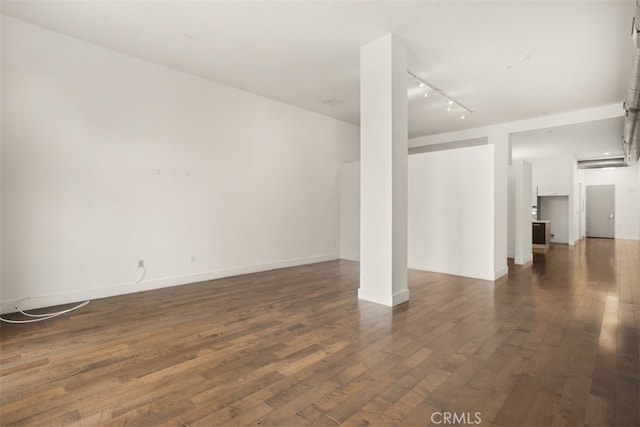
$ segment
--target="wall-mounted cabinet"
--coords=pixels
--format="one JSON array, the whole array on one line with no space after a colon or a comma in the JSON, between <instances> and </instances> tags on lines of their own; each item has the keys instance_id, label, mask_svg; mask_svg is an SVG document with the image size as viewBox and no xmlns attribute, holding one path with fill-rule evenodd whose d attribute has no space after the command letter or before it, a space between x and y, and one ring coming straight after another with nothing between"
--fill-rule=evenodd
<instances>
[{"instance_id":1,"label":"wall-mounted cabinet","mask_svg":"<svg viewBox=\"0 0 640 427\"><path fill-rule=\"evenodd\" d=\"M541 159L533 162L533 186L534 196L566 196L570 194L570 190L573 182L572 171L572 163L574 159L567 157L560 157L558 158Z\"/></svg>"},{"instance_id":2,"label":"wall-mounted cabinet","mask_svg":"<svg viewBox=\"0 0 640 427\"><path fill-rule=\"evenodd\" d=\"M567 196L569 193L569 186L564 183L558 182L546 182L538 186L538 196Z\"/></svg>"}]
</instances>

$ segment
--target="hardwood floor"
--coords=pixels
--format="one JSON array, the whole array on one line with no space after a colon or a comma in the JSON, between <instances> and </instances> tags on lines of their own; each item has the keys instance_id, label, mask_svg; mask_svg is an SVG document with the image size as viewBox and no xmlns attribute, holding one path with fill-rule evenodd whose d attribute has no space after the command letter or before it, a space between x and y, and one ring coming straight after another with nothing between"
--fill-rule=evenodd
<instances>
[{"instance_id":1,"label":"hardwood floor","mask_svg":"<svg viewBox=\"0 0 640 427\"><path fill-rule=\"evenodd\" d=\"M393 309L357 300L358 263L334 261L94 301L74 313L38 324L1 326L1 425L261 425L427 425L448 420L460 424L482 420L482 425L547 425L640 426L639 332L640 328L640 242L591 239L572 248L558 245L545 255L536 255L533 267L511 267L509 277L491 282L410 270L411 302Z\"/></svg>"}]
</instances>

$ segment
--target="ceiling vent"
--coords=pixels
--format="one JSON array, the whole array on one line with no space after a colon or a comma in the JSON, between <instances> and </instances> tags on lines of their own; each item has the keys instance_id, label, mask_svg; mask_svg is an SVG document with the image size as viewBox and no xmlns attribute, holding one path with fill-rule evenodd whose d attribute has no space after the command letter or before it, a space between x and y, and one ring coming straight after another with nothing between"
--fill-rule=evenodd
<instances>
[{"instance_id":1,"label":"ceiling vent","mask_svg":"<svg viewBox=\"0 0 640 427\"><path fill-rule=\"evenodd\" d=\"M578 169L590 169L605 168L622 167L627 166L626 158L621 156L619 157L603 158L599 159L581 160L578 161Z\"/></svg>"}]
</instances>

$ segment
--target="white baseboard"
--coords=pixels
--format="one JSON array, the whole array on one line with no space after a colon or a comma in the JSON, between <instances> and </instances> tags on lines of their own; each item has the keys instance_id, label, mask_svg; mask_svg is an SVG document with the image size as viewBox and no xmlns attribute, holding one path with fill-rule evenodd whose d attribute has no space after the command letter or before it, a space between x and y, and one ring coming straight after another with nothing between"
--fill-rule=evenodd
<instances>
[{"instance_id":1,"label":"white baseboard","mask_svg":"<svg viewBox=\"0 0 640 427\"><path fill-rule=\"evenodd\" d=\"M640 236L636 235L616 235L615 238L617 240L640 240Z\"/></svg>"},{"instance_id":2,"label":"white baseboard","mask_svg":"<svg viewBox=\"0 0 640 427\"><path fill-rule=\"evenodd\" d=\"M489 280L494 280L494 281L508 274L508 267L509 266L505 265L504 266L494 271L493 277L494 278Z\"/></svg>"},{"instance_id":3,"label":"white baseboard","mask_svg":"<svg viewBox=\"0 0 640 427\"><path fill-rule=\"evenodd\" d=\"M496 272L489 270L469 269L461 266L441 265L415 262L410 260L408 264L410 269L413 269L440 273L460 276L492 281L502 276L496 276ZM509 269L505 266L507 273ZM507 274L505 273L501 275Z\"/></svg>"},{"instance_id":4,"label":"white baseboard","mask_svg":"<svg viewBox=\"0 0 640 427\"><path fill-rule=\"evenodd\" d=\"M573 241L568 242L569 246L573 246L577 245L580 241L582 239L577 239Z\"/></svg>"},{"instance_id":5,"label":"white baseboard","mask_svg":"<svg viewBox=\"0 0 640 427\"><path fill-rule=\"evenodd\" d=\"M533 260L533 255L531 254L529 254L522 257L520 257L514 258L514 264L521 265L525 265L531 263Z\"/></svg>"},{"instance_id":6,"label":"white baseboard","mask_svg":"<svg viewBox=\"0 0 640 427\"><path fill-rule=\"evenodd\" d=\"M342 259L352 261L360 261L359 253L341 253L340 255L340 259Z\"/></svg>"},{"instance_id":7,"label":"white baseboard","mask_svg":"<svg viewBox=\"0 0 640 427\"><path fill-rule=\"evenodd\" d=\"M405 302L409 300L409 290L407 289L392 295L381 293L366 289L360 288L358 290L358 297L359 299L383 305L391 307L398 305Z\"/></svg>"},{"instance_id":8,"label":"white baseboard","mask_svg":"<svg viewBox=\"0 0 640 427\"><path fill-rule=\"evenodd\" d=\"M27 296L1 301L0 314L15 312L15 307L19 302L22 309L34 309L88 300L92 300L150 290L199 282L246 274L316 263L339 259L339 255L335 253L290 259L203 272L145 280L140 283L125 283L96 288L87 288L47 294Z\"/></svg>"}]
</instances>

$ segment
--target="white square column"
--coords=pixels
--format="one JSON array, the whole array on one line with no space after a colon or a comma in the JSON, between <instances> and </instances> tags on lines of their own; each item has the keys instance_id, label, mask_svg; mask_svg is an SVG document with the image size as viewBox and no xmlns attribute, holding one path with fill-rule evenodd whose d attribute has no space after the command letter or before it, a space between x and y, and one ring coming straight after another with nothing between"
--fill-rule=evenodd
<instances>
[{"instance_id":1,"label":"white square column","mask_svg":"<svg viewBox=\"0 0 640 427\"><path fill-rule=\"evenodd\" d=\"M407 51L405 44L390 34L360 48L361 119L361 175L360 284L358 298L393 307L410 299L407 284L407 181L408 148Z\"/></svg>"},{"instance_id":2,"label":"white square column","mask_svg":"<svg viewBox=\"0 0 640 427\"><path fill-rule=\"evenodd\" d=\"M531 164L523 160L519 160L513 163L515 171L515 251L514 264L525 265L533 261L532 246L532 218L531 214L532 198L532 168Z\"/></svg>"},{"instance_id":3,"label":"white square column","mask_svg":"<svg viewBox=\"0 0 640 427\"><path fill-rule=\"evenodd\" d=\"M508 169L511 153L510 154L509 136L506 131L498 130L488 135L488 143L494 146L494 240L493 244L494 268L494 280L508 274L507 258L508 224Z\"/></svg>"}]
</instances>

